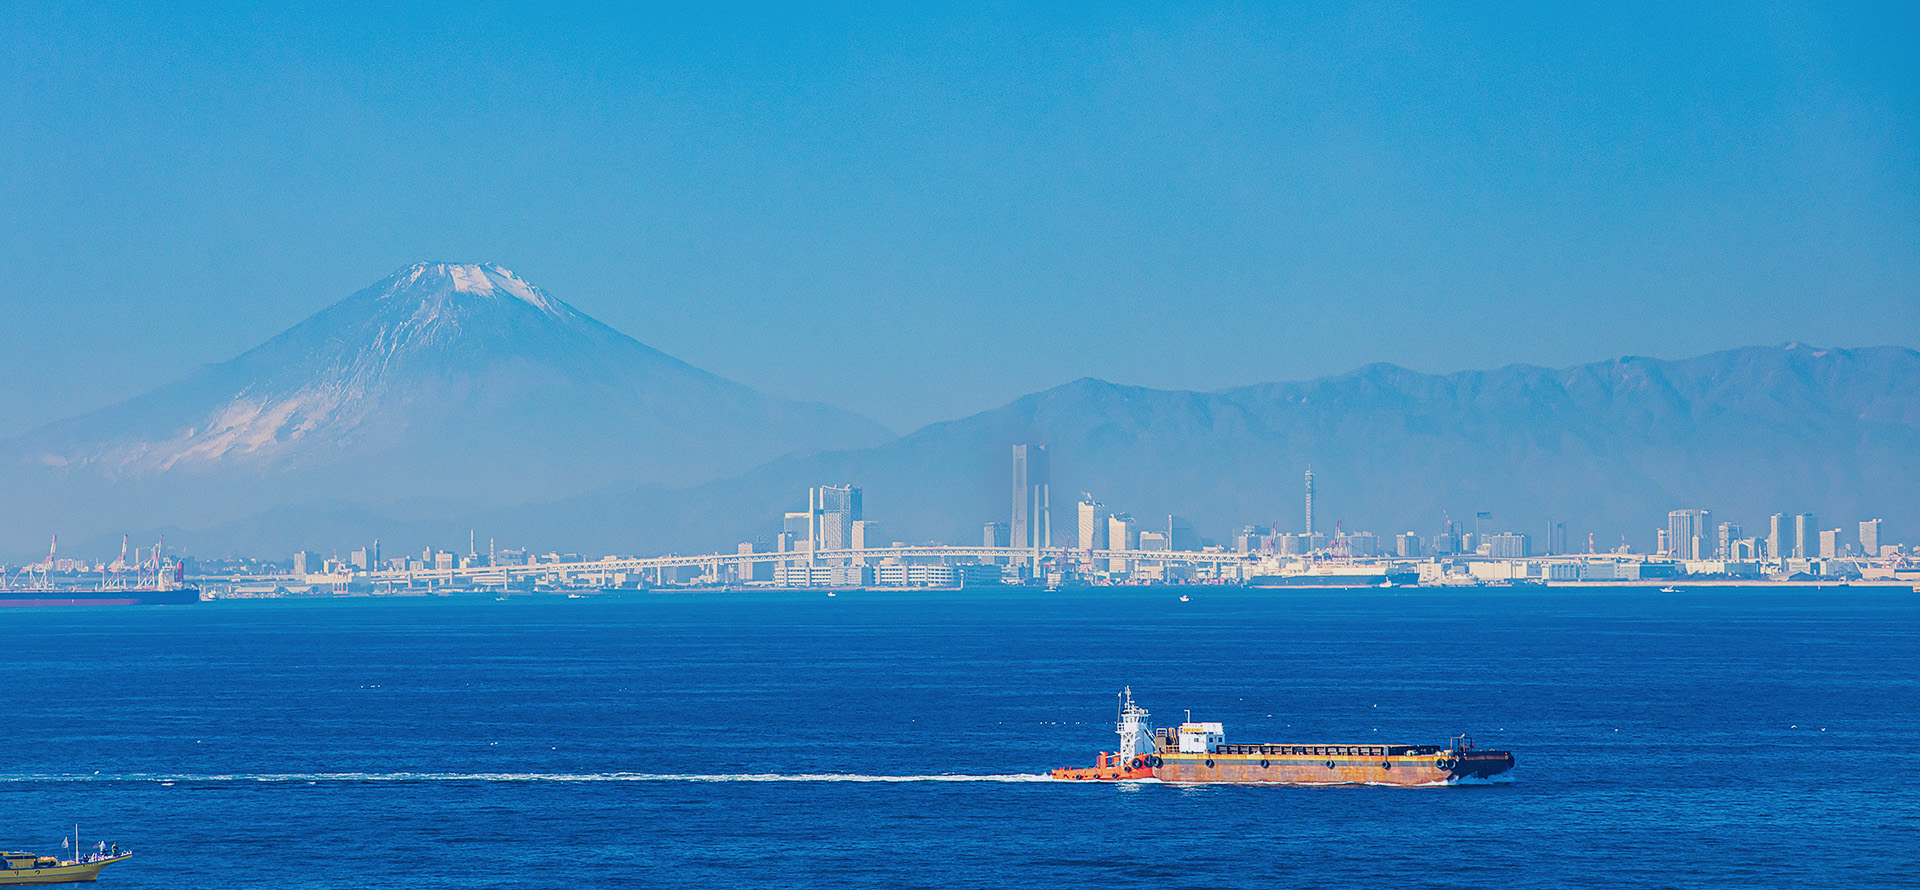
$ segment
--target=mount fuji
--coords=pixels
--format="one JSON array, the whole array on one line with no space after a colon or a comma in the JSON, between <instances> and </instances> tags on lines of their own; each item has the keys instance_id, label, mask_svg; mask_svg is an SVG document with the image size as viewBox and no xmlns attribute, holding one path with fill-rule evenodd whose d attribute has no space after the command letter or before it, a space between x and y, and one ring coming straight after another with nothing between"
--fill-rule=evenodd
<instances>
[{"instance_id":1,"label":"mount fuji","mask_svg":"<svg viewBox=\"0 0 1920 890\"><path fill-rule=\"evenodd\" d=\"M589 317L500 266L419 262L341 301L244 354L120 404L46 426L0 447L13 493L2 532L36 538L55 530L82 536L164 525L198 526L292 505L331 504L428 514L554 499L623 483L682 487L734 475L784 454L872 446L894 436L865 417L823 405L776 399L666 355Z\"/></svg>"}]
</instances>

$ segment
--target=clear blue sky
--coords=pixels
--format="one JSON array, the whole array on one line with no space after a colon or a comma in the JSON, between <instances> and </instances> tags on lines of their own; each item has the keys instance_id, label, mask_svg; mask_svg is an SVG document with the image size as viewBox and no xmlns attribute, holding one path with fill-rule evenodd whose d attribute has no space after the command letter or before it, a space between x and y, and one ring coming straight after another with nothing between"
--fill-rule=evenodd
<instances>
[{"instance_id":1,"label":"clear blue sky","mask_svg":"<svg viewBox=\"0 0 1920 890\"><path fill-rule=\"evenodd\" d=\"M1725 4L1243 6L895 4L796 11L787 5L630 13L543 5L382 9L0 4L0 435L105 404L236 354L410 261L496 261L647 344L772 393L839 403L903 431L1085 375L1152 386L1206 389L1339 373L1378 360L1434 372L1521 362L1562 365L1629 354L1678 357L1749 343L1920 344L1920 19L1913 4L1832 7L1741 2Z\"/></svg>"}]
</instances>

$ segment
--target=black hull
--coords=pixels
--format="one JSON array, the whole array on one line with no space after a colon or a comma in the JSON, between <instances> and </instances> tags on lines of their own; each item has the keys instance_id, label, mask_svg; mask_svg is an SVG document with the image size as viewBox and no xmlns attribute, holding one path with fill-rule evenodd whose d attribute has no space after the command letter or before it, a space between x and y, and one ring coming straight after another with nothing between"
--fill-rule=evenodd
<instances>
[{"instance_id":1,"label":"black hull","mask_svg":"<svg viewBox=\"0 0 1920 890\"><path fill-rule=\"evenodd\" d=\"M0 590L0 607L49 607L147 605L178 605L200 603L201 597L199 589L187 587L167 590L154 589L56 590Z\"/></svg>"}]
</instances>

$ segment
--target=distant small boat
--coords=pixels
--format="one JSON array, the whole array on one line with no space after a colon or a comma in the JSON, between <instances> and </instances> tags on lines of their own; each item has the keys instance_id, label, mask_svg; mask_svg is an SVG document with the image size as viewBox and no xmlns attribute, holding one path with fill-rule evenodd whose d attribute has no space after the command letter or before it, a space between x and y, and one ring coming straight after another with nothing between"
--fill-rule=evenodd
<instances>
[{"instance_id":1,"label":"distant small boat","mask_svg":"<svg viewBox=\"0 0 1920 890\"><path fill-rule=\"evenodd\" d=\"M1660 592L1667 593L1675 593L1679 592L1677 587L1668 586L1660 588Z\"/></svg>"},{"instance_id":2,"label":"distant small boat","mask_svg":"<svg viewBox=\"0 0 1920 890\"><path fill-rule=\"evenodd\" d=\"M1178 598L1180 602L1190 602L1190 597L1184 594Z\"/></svg>"},{"instance_id":3,"label":"distant small boat","mask_svg":"<svg viewBox=\"0 0 1920 890\"><path fill-rule=\"evenodd\" d=\"M831 591L827 593L827 596L832 597L833 597L837 596L837 592L831 592Z\"/></svg>"}]
</instances>

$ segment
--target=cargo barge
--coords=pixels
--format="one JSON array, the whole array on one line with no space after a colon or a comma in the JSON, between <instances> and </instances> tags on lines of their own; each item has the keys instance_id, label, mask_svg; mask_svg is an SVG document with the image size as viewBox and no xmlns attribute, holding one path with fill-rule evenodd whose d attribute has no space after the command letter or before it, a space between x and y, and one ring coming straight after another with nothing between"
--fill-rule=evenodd
<instances>
[{"instance_id":1,"label":"cargo barge","mask_svg":"<svg viewBox=\"0 0 1920 890\"><path fill-rule=\"evenodd\" d=\"M1186 721L1177 727L1154 729L1147 723L1148 712L1134 703L1129 688L1122 696L1116 732L1122 737L1118 751L1099 754L1093 767L1053 769L1052 779L1075 781L1123 781L1152 779L1172 783L1445 785L1496 776L1512 769L1516 760L1510 752L1477 748L1470 736L1455 736L1446 745L1356 744L1227 744L1222 723Z\"/></svg>"}]
</instances>

